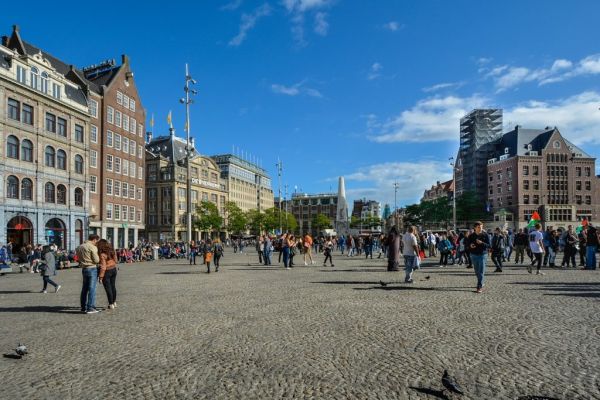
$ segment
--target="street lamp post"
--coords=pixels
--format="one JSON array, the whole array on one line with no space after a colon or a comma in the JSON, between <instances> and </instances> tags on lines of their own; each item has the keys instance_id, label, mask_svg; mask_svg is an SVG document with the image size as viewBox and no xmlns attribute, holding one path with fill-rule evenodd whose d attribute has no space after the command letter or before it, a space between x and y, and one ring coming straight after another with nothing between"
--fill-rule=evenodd
<instances>
[{"instance_id":1,"label":"street lamp post","mask_svg":"<svg viewBox=\"0 0 600 400\"><path fill-rule=\"evenodd\" d=\"M187 219L187 240L189 243L192 239L192 228L191 191L191 167L190 160L192 151L190 137L190 112L189 105L194 102L190 97L190 91L194 96L198 92L190 88L190 84L196 84L196 82L189 74L188 64L186 62L185 67L185 87L184 85L185 98L180 99L180 102L184 104L186 108L186 123L185 127L186 135L186 154L187 176L187 193L186 195L187 199L186 203Z\"/></svg>"},{"instance_id":2,"label":"street lamp post","mask_svg":"<svg viewBox=\"0 0 600 400\"><path fill-rule=\"evenodd\" d=\"M452 183L453 189L452 193L453 207L453 230L456 234L456 187L455 174L456 170L455 166L454 157L449 157L450 163L451 167L452 165L453 171L453 179Z\"/></svg>"},{"instance_id":3,"label":"street lamp post","mask_svg":"<svg viewBox=\"0 0 600 400\"><path fill-rule=\"evenodd\" d=\"M394 185L394 224L398 229L398 217L397 198L397 192L400 186L398 182L394 182L393 187Z\"/></svg>"},{"instance_id":4,"label":"street lamp post","mask_svg":"<svg viewBox=\"0 0 600 400\"><path fill-rule=\"evenodd\" d=\"M282 203L281 182L282 168L282 164L281 159L280 161L278 157L278 161L276 164L278 176L278 186L279 208L279 220L280 234L282 234L283 233L282 228Z\"/></svg>"},{"instance_id":5,"label":"street lamp post","mask_svg":"<svg viewBox=\"0 0 600 400\"><path fill-rule=\"evenodd\" d=\"M288 191L288 184L285 184L284 186L285 190L284 195L285 208L286 216L285 224L286 228L286 231L289 230L288 223L288 205L287 201Z\"/></svg>"}]
</instances>

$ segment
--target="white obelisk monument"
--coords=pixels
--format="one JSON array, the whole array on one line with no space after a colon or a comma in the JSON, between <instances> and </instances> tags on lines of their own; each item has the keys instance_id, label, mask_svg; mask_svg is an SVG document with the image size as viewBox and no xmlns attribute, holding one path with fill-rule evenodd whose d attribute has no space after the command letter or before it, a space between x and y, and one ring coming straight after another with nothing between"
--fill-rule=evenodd
<instances>
[{"instance_id":1,"label":"white obelisk monument","mask_svg":"<svg viewBox=\"0 0 600 400\"><path fill-rule=\"evenodd\" d=\"M348 235L349 231L348 206L346 198L345 189L345 184L344 177L339 177L338 190L337 208L337 212L335 224L335 228L338 236L344 235Z\"/></svg>"}]
</instances>

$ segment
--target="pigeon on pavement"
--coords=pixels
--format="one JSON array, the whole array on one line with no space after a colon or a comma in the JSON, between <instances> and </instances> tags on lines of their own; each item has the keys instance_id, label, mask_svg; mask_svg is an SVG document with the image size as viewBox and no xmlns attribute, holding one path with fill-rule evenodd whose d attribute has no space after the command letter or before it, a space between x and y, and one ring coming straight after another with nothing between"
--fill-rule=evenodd
<instances>
[{"instance_id":1,"label":"pigeon on pavement","mask_svg":"<svg viewBox=\"0 0 600 400\"><path fill-rule=\"evenodd\" d=\"M464 394L464 391L461 386L457 383L455 378L449 375L447 370L444 370L444 373L442 379L442 383L444 387L448 390L453 393L460 394L460 395Z\"/></svg>"},{"instance_id":2,"label":"pigeon on pavement","mask_svg":"<svg viewBox=\"0 0 600 400\"><path fill-rule=\"evenodd\" d=\"M429 274L428 276L425 277L426 280L429 280L430 278Z\"/></svg>"},{"instance_id":3,"label":"pigeon on pavement","mask_svg":"<svg viewBox=\"0 0 600 400\"><path fill-rule=\"evenodd\" d=\"M385 287L389 284L380 280L380 282L379 282L382 287Z\"/></svg>"},{"instance_id":4,"label":"pigeon on pavement","mask_svg":"<svg viewBox=\"0 0 600 400\"><path fill-rule=\"evenodd\" d=\"M24 356L24 355L28 354L28 351L26 346L19 343L19 344L15 350L16 354L20 356Z\"/></svg>"}]
</instances>

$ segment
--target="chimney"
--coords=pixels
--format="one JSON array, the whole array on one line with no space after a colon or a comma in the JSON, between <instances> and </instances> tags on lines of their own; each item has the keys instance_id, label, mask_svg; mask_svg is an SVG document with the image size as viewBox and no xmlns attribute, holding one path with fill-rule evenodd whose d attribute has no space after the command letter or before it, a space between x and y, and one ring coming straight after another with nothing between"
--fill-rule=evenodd
<instances>
[{"instance_id":1,"label":"chimney","mask_svg":"<svg viewBox=\"0 0 600 400\"><path fill-rule=\"evenodd\" d=\"M151 142L153 137L153 133L151 131L147 131L146 134L146 143L150 143Z\"/></svg>"},{"instance_id":2,"label":"chimney","mask_svg":"<svg viewBox=\"0 0 600 400\"><path fill-rule=\"evenodd\" d=\"M127 55L123 54L122 55L122 64L124 65L129 63L129 59Z\"/></svg>"}]
</instances>

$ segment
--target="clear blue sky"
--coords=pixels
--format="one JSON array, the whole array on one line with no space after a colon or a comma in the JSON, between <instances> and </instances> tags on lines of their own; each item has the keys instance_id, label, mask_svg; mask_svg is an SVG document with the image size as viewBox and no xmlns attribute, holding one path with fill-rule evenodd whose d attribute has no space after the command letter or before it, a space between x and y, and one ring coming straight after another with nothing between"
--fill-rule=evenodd
<instances>
[{"instance_id":1,"label":"clear blue sky","mask_svg":"<svg viewBox=\"0 0 600 400\"><path fill-rule=\"evenodd\" d=\"M350 199L363 196L394 204L393 180L399 180L398 206L415 202L432 182L452 177L447 159L456 153L459 117L473 108L487 106L504 108L506 128L518 123L530 127L558 126L563 134L597 157L600 153L600 23L600 1L590 1L419 1L299 0L270 1L214 0L186 6L180 1L121 2L117 3L78 2L53 6L35 0L22 7L4 8L0 18L3 34L10 34L11 24L20 24L22 38L79 67L129 54L145 107L156 119L155 134L166 134L166 115L170 109L179 135L183 134L184 110L177 100L182 96L184 65L188 61L199 92L192 107L192 133L202 154L232 152L232 145L260 159L273 176L278 155L284 162L283 182L309 193L336 190L337 177L344 174Z\"/></svg>"}]
</instances>

